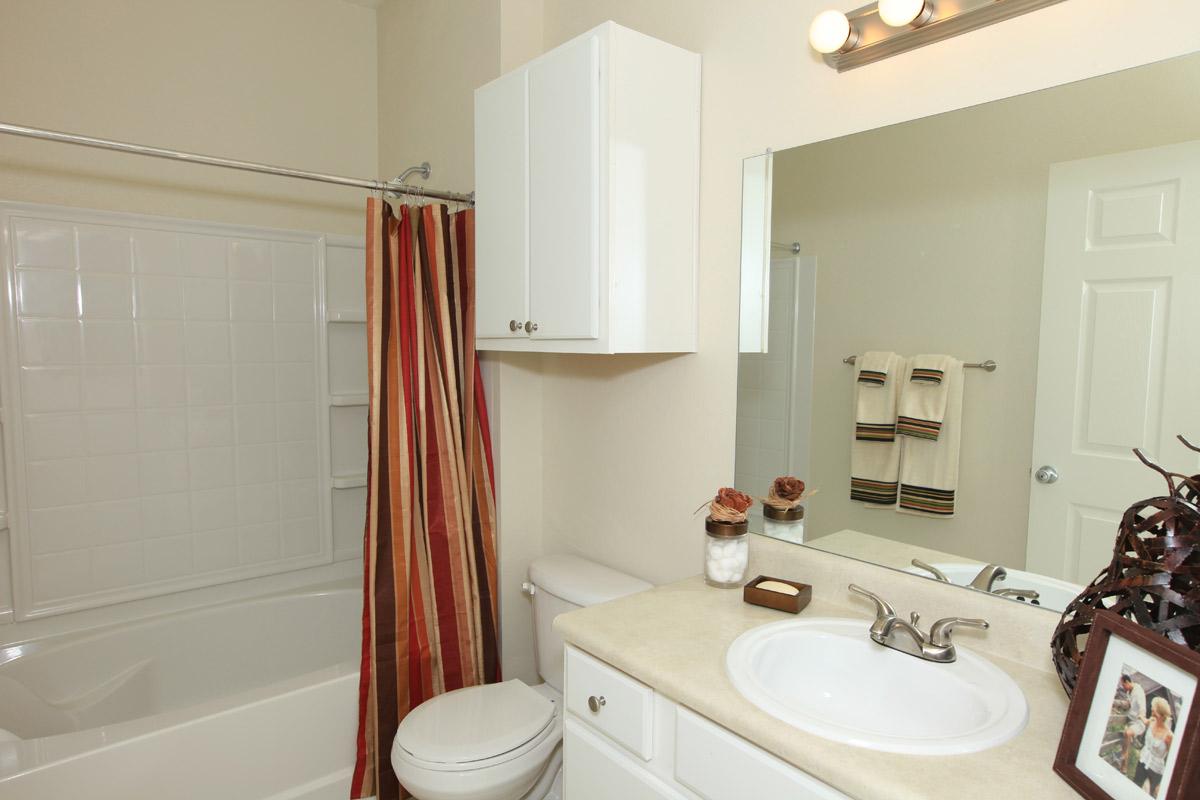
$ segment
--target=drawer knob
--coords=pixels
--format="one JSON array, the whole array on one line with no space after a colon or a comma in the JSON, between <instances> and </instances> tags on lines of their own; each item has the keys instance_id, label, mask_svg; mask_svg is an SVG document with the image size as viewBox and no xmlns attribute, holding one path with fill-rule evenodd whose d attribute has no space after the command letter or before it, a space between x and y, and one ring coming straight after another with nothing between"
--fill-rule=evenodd
<instances>
[{"instance_id":1,"label":"drawer knob","mask_svg":"<svg viewBox=\"0 0 1200 800\"><path fill-rule=\"evenodd\" d=\"M598 713L606 704L606 698L603 696L589 696L587 701L589 709L594 713Z\"/></svg>"}]
</instances>

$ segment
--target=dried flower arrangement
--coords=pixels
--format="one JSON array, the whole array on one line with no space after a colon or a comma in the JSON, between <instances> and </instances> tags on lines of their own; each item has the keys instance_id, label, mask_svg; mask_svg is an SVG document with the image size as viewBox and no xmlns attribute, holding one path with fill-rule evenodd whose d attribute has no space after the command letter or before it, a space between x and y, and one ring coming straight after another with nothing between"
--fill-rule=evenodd
<instances>
[{"instance_id":1,"label":"dried flower arrangement","mask_svg":"<svg viewBox=\"0 0 1200 800\"><path fill-rule=\"evenodd\" d=\"M731 487L721 487L713 499L699 507L703 509L706 504L709 509L709 518L713 521L734 524L746 523L747 519L746 512L754 502L754 498Z\"/></svg>"},{"instance_id":2,"label":"dried flower arrangement","mask_svg":"<svg viewBox=\"0 0 1200 800\"><path fill-rule=\"evenodd\" d=\"M780 510L791 510L799 507L802 503L816 494L817 490L807 491L804 481L791 476L781 476L774 480L766 498L759 498L764 505Z\"/></svg>"}]
</instances>

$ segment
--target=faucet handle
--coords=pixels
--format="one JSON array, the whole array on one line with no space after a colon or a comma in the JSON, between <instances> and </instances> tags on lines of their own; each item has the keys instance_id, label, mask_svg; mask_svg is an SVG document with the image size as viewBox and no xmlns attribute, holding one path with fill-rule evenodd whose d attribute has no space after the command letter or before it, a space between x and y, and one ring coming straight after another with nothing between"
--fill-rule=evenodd
<instances>
[{"instance_id":1,"label":"faucet handle","mask_svg":"<svg viewBox=\"0 0 1200 800\"><path fill-rule=\"evenodd\" d=\"M988 622L983 619L978 619L955 617L947 617L937 621L930 627L929 640L932 645L943 647L951 644L951 634L956 626L970 627L985 630L990 627Z\"/></svg>"},{"instance_id":2,"label":"faucet handle","mask_svg":"<svg viewBox=\"0 0 1200 800\"><path fill-rule=\"evenodd\" d=\"M849 584L849 590L872 601L875 605L877 620L896 616L896 611L889 603L874 593L862 587L855 584Z\"/></svg>"},{"instance_id":3,"label":"faucet handle","mask_svg":"<svg viewBox=\"0 0 1200 800\"><path fill-rule=\"evenodd\" d=\"M917 558L911 560L911 565L930 573L938 582L951 583L950 579L940 569Z\"/></svg>"}]
</instances>

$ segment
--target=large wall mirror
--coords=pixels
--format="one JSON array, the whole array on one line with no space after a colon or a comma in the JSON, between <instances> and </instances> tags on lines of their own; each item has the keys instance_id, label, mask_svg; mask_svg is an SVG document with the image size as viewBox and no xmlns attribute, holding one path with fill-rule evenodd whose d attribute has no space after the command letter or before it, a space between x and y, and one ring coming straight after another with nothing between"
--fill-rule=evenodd
<instances>
[{"instance_id":1,"label":"large wall mirror","mask_svg":"<svg viewBox=\"0 0 1200 800\"><path fill-rule=\"evenodd\" d=\"M738 375L736 486L761 498L777 475L796 475L818 492L806 501L803 534L785 534L809 546L1001 594L1056 612L1109 562L1121 514L1135 500L1163 493L1163 481L1134 458L1134 447L1176 472L1200 473L1200 458L1175 439L1178 433L1200 441L1200 53L1000 101L748 159L743 232L743 314L755 339L742 341ZM857 451L856 430L892 385L895 380L902 412L931 402L944 417L939 453L920 437L896 436L900 474L875 451ZM877 481L930 489L926 514L852 499L852 473L860 499ZM872 352L903 356L883 387L858 380L864 356ZM927 355L945 355L969 364L911 390L931 368ZM961 388L961 415L955 411L955 380ZM994 371L968 365L994 361ZM751 530L767 527L756 514Z\"/></svg>"}]
</instances>

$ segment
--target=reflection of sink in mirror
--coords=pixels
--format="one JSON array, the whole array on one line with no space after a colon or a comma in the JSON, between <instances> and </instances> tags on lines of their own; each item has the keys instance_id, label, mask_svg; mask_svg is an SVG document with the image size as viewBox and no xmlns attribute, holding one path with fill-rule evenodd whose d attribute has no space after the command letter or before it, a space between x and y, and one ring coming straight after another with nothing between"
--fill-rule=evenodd
<instances>
[{"instance_id":1,"label":"reflection of sink in mirror","mask_svg":"<svg viewBox=\"0 0 1200 800\"><path fill-rule=\"evenodd\" d=\"M946 664L929 662L880 645L870 640L868 619L815 618L774 623L749 630L733 642L727 653L726 670L736 689L758 708L794 727L834 741L879 751L923 755L950 755L982 751L1006 742L1024 729L1029 711L1023 692L1007 674L983 658L959 646L957 661Z\"/></svg>"},{"instance_id":2,"label":"reflection of sink in mirror","mask_svg":"<svg viewBox=\"0 0 1200 800\"><path fill-rule=\"evenodd\" d=\"M1038 592L1039 597L1033 603L1049 610L1061 612L1065 609L1066 605L1082 592L1082 586L1037 574L1015 569L1007 569L1006 577L996 580L992 586L993 592L1008 589L1030 590ZM955 563L944 562L930 564L945 575L951 583L962 586L969 586L985 565L973 563ZM916 566L906 567L905 571L927 577L933 577L926 571Z\"/></svg>"}]
</instances>

